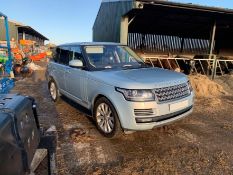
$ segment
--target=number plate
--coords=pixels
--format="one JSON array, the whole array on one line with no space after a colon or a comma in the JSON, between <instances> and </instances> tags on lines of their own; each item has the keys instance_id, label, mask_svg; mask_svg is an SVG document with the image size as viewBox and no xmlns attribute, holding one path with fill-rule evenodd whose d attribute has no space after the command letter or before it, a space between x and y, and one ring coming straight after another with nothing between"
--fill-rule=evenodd
<instances>
[{"instance_id":1,"label":"number plate","mask_svg":"<svg viewBox=\"0 0 233 175\"><path fill-rule=\"evenodd\" d=\"M186 108L187 106L188 108L188 100L186 100L184 101L172 104L170 104L169 109L170 107L170 111L175 111Z\"/></svg>"}]
</instances>

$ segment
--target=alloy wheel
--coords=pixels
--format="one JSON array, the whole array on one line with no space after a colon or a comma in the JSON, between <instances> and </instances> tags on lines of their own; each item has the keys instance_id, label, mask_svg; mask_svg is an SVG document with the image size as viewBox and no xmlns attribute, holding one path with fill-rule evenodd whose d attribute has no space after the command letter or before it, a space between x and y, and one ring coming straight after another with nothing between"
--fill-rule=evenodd
<instances>
[{"instance_id":1,"label":"alloy wheel","mask_svg":"<svg viewBox=\"0 0 233 175\"><path fill-rule=\"evenodd\" d=\"M56 86L54 82L51 82L50 87L50 93L53 100L56 100L57 95L57 91Z\"/></svg>"},{"instance_id":2,"label":"alloy wheel","mask_svg":"<svg viewBox=\"0 0 233 175\"><path fill-rule=\"evenodd\" d=\"M113 114L111 110L111 109L108 104L104 103L102 103L98 105L96 113L96 117L98 126L100 127L103 132L107 133L111 133L113 131L114 127L114 123L115 123Z\"/></svg>"}]
</instances>

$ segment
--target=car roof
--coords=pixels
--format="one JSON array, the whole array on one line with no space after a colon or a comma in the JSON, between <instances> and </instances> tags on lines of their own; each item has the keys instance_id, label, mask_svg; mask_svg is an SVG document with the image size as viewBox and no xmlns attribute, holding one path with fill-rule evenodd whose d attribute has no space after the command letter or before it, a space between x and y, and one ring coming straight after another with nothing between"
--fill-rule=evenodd
<instances>
[{"instance_id":1,"label":"car roof","mask_svg":"<svg viewBox=\"0 0 233 175\"><path fill-rule=\"evenodd\" d=\"M65 46L92 46L107 45L123 45L119 43L107 42L73 42L75 43L70 43L59 45L60 47Z\"/></svg>"}]
</instances>

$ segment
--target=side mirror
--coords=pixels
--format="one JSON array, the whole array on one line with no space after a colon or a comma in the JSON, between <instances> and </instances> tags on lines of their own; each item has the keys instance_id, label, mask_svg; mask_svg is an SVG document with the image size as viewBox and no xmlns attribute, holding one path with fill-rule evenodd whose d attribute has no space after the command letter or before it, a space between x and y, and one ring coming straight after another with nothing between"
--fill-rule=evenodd
<instances>
[{"instance_id":1,"label":"side mirror","mask_svg":"<svg viewBox=\"0 0 233 175\"><path fill-rule=\"evenodd\" d=\"M81 68L83 67L83 62L80 60L71 60L69 63L69 65L70 67Z\"/></svg>"}]
</instances>

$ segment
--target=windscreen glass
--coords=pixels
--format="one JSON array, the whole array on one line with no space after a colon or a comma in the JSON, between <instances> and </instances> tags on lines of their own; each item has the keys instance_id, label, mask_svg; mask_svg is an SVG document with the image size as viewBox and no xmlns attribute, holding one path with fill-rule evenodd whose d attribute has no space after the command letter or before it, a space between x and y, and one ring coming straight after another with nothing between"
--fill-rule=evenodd
<instances>
[{"instance_id":1,"label":"windscreen glass","mask_svg":"<svg viewBox=\"0 0 233 175\"><path fill-rule=\"evenodd\" d=\"M138 57L130 48L126 46L109 45L106 45L102 46L85 46L84 50L85 50L89 62L92 67L96 69L111 69L118 68L116 69L139 68L144 67L146 66L141 58Z\"/></svg>"}]
</instances>

